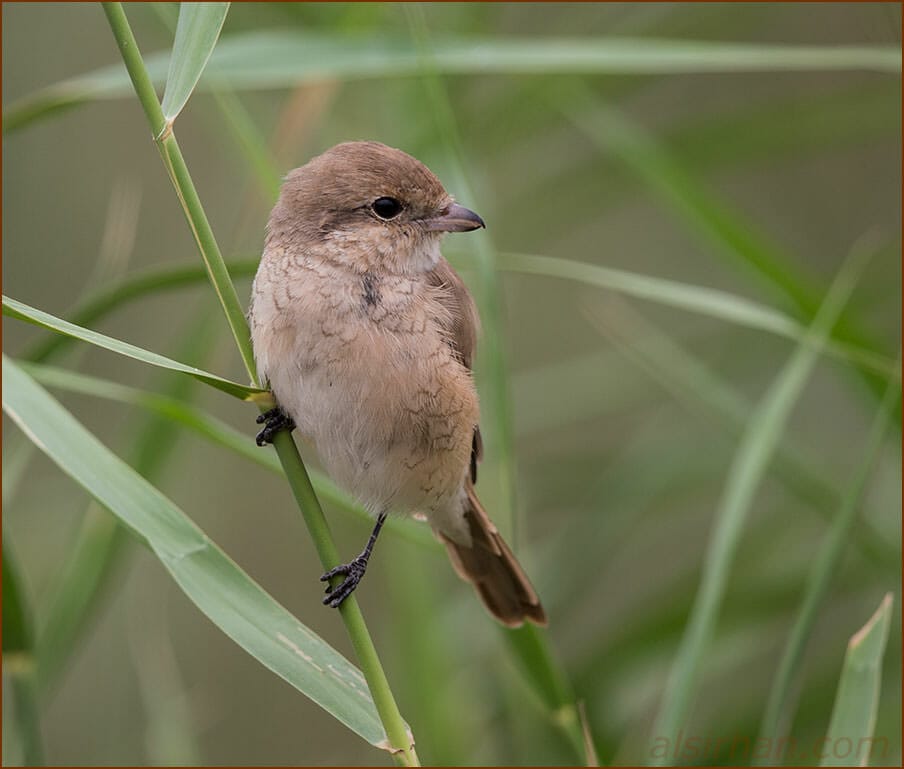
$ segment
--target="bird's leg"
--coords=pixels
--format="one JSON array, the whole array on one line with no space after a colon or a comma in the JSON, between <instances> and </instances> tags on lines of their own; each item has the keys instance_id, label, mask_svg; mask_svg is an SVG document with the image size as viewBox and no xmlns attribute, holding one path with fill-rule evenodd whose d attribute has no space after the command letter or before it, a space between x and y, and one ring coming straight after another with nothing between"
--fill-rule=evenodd
<instances>
[{"instance_id":1,"label":"bird's leg","mask_svg":"<svg viewBox=\"0 0 904 769\"><path fill-rule=\"evenodd\" d=\"M265 424L256 437L256 442L258 446L263 446L272 443L275 436L279 431L284 430L293 431L296 426L292 418L287 414L278 406L260 414L256 419L256 424Z\"/></svg>"},{"instance_id":2,"label":"bird's leg","mask_svg":"<svg viewBox=\"0 0 904 769\"><path fill-rule=\"evenodd\" d=\"M328 582L333 577L345 574L345 579L335 588L328 584L326 588L326 594L323 603L337 609L342 603L355 589L365 574L368 561L375 543L386 518L386 513L381 513L378 517L374 528L364 549L358 556L348 563L337 566L321 576L319 580Z\"/></svg>"}]
</instances>

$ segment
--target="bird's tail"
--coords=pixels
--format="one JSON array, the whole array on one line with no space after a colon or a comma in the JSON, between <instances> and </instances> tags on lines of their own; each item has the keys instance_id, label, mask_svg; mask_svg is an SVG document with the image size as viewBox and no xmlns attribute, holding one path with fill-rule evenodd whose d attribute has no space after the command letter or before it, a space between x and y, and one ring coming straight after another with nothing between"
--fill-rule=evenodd
<instances>
[{"instance_id":1,"label":"bird's tail","mask_svg":"<svg viewBox=\"0 0 904 769\"><path fill-rule=\"evenodd\" d=\"M522 568L481 505L472 486L468 483L465 516L471 537L470 547L457 543L441 532L439 536L446 546L452 563L457 573L465 580L473 584L490 613L506 626L519 627L527 620L544 627L547 623L545 612L536 593Z\"/></svg>"}]
</instances>

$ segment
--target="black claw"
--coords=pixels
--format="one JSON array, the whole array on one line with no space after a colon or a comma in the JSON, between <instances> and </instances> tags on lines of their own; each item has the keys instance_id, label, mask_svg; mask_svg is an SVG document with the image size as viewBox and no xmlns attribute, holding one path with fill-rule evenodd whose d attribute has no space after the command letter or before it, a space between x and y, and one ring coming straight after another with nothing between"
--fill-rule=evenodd
<instances>
[{"instance_id":1,"label":"black claw","mask_svg":"<svg viewBox=\"0 0 904 769\"><path fill-rule=\"evenodd\" d=\"M274 438L277 433L283 430L291 431L295 429L295 424L292 418L284 412L281 408L277 406L257 416L256 423L266 425L258 433L256 437L256 442L258 446L262 446L272 443Z\"/></svg>"},{"instance_id":2,"label":"black claw","mask_svg":"<svg viewBox=\"0 0 904 769\"><path fill-rule=\"evenodd\" d=\"M342 603L356 588L365 574L368 559L362 554L348 563L335 567L321 576L319 580L329 582L333 577L345 575L345 579L336 587L326 586L326 595L323 600L323 604L337 609Z\"/></svg>"}]
</instances>

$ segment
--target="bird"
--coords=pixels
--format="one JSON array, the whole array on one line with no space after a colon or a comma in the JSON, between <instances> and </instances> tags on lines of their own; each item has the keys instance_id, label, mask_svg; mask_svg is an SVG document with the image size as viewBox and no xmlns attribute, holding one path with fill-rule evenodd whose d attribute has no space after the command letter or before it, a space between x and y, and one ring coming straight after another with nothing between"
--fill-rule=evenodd
<instances>
[{"instance_id":1,"label":"bird","mask_svg":"<svg viewBox=\"0 0 904 769\"><path fill-rule=\"evenodd\" d=\"M267 224L265 245L253 284L248 316L257 371L270 390L277 406L259 416L258 446L271 443L278 431L295 429L313 446L326 473L377 519L365 549L357 557L326 572L324 604L339 608L361 581L387 514L402 514L426 520L447 550L456 573L473 585L491 615L508 627L548 624L545 611L527 575L489 517L476 494L477 465L484 453L479 426L479 404L472 368L480 323L474 302L464 283L439 250L443 235L485 228L483 218L455 201L432 171L411 155L376 141L339 143L286 175Z\"/></svg>"}]
</instances>

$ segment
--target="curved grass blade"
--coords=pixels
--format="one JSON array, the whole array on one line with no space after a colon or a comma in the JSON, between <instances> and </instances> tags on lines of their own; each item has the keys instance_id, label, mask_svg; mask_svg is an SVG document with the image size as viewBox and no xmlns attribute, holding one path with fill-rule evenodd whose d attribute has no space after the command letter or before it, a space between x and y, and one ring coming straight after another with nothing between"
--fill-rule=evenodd
<instances>
[{"instance_id":1,"label":"curved grass blade","mask_svg":"<svg viewBox=\"0 0 904 769\"><path fill-rule=\"evenodd\" d=\"M104 599L109 597L108 589L116 590L118 568L134 554L136 542L119 521L92 498L88 502L76 532L68 545L66 555L44 592L47 598L36 646L38 696L52 697L51 691L91 623L103 609ZM133 420L127 432L130 438L123 458L149 482L155 483L174 456L173 448L182 435L178 424L151 413L138 415L141 419ZM175 351L177 358L203 361L211 350L215 329L209 303L205 303L185 326L192 333L180 335ZM189 402L199 390L192 378L162 369L156 372L155 384L164 396Z\"/></svg>"},{"instance_id":2,"label":"curved grass blade","mask_svg":"<svg viewBox=\"0 0 904 769\"><path fill-rule=\"evenodd\" d=\"M617 315L611 302L606 309L596 303L587 306L586 313L598 330L612 342L621 355L635 364L689 410L705 418L715 418L739 438L755 405L749 398L722 379L721 375L646 318L626 305L618 306ZM793 441L786 440L776 448L775 474L792 493L828 521L834 521L844 493L841 487L823 476L816 462L805 455ZM866 515L862 524L852 532L855 544L869 563L880 567L886 573L898 571L900 562L900 549L879 531ZM900 387L896 381L889 384L890 392ZM613 320L621 315L623 323Z\"/></svg>"},{"instance_id":3,"label":"curved grass blade","mask_svg":"<svg viewBox=\"0 0 904 769\"><path fill-rule=\"evenodd\" d=\"M893 595L887 593L872 618L849 641L828 732L823 743L825 749L821 766L869 766L870 752L874 743L873 736L881 684L882 661L888 636L893 605Z\"/></svg>"},{"instance_id":4,"label":"curved grass blade","mask_svg":"<svg viewBox=\"0 0 904 769\"><path fill-rule=\"evenodd\" d=\"M611 38L435 38L430 61L437 72L445 74L617 74L634 75L725 72L868 70L897 76L901 71L900 49L880 46L832 46L756 45L686 40ZM231 35L220 41L209 60L204 76L197 84L198 90L223 85L236 89L287 88L331 78L359 79L417 75L421 72L421 57L416 44L407 38L363 37L272 30ZM40 90L11 106L3 114L3 132L14 130L59 110L98 99L124 98L132 93L126 70L115 64ZM154 84L162 86L168 70L169 52L158 52L144 58Z\"/></svg>"},{"instance_id":5,"label":"curved grass blade","mask_svg":"<svg viewBox=\"0 0 904 769\"><path fill-rule=\"evenodd\" d=\"M146 542L189 598L224 632L252 656L373 745L385 748L386 737L361 673L342 656L290 614L221 551L180 509L104 446L36 382L4 355L3 360L3 409L20 428L53 461Z\"/></svg>"},{"instance_id":6,"label":"curved grass blade","mask_svg":"<svg viewBox=\"0 0 904 769\"><path fill-rule=\"evenodd\" d=\"M178 362L152 352L76 325L5 296L2 298L4 314L95 345L148 364L187 374L213 387L242 400L258 401L262 398L268 399L270 394L261 389L240 384Z\"/></svg>"},{"instance_id":7,"label":"curved grass blade","mask_svg":"<svg viewBox=\"0 0 904 769\"><path fill-rule=\"evenodd\" d=\"M759 485L781 439L785 424L817 360L817 350L838 318L871 253L865 250L854 249L833 283L806 337L791 356L753 413L733 459L706 552L701 579L689 620L667 681L662 703L654 725L651 754L656 765L662 765L668 759L660 744L676 745L676 736L686 717L698 685L701 665L715 631L721 604L747 516L751 508Z\"/></svg>"},{"instance_id":8,"label":"curved grass blade","mask_svg":"<svg viewBox=\"0 0 904 769\"><path fill-rule=\"evenodd\" d=\"M172 123L184 107L197 83L214 49L231 3L194 3L182 2L180 6L179 16L162 105L164 116L168 124Z\"/></svg>"},{"instance_id":9,"label":"curved grass blade","mask_svg":"<svg viewBox=\"0 0 904 769\"><path fill-rule=\"evenodd\" d=\"M809 338L806 328L794 319L770 307L728 292L576 261L529 254L501 253L499 257L499 267L504 270L572 280L623 293L627 295L730 322L744 327L768 332L800 342ZM900 379L900 370L890 358L861 347L835 341L822 340L818 343L822 349L836 357L850 360L890 379Z\"/></svg>"},{"instance_id":10,"label":"curved grass blade","mask_svg":"<svg viewBox=\"0 0 904 769\"><path fill-rule=\"evenodd\" d=\"M67 314L74 325L87 326L104 317L114 310L132 300L160 292L199 284L207 281L207 273L203 266L195 264L181 265L160 265L141 271L137 271L124 276L117 282L83 299ZM44 362L60 348L73 341L73 337L57 334L53 334L35 343L22 357L34 362ZM231 275L235 277L252 277L257 269L257 260L230 263L228 267Z\"/></svg>"}]
</instances>

